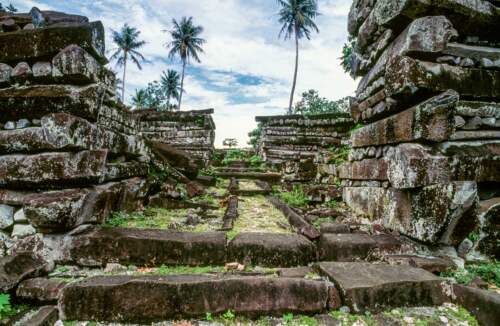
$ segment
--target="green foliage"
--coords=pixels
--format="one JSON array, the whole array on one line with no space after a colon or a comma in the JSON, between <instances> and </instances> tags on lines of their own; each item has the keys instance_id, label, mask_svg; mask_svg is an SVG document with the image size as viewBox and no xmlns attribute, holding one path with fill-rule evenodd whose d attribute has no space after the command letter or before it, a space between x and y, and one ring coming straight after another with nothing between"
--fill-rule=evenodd
<instances>
[{"instance_id":1,"label":"green foliage","mask_svg":"<svg viewBox=\"0 0 500 326\"><path fill-rule=\"evenodd\" d=\"M261 157L257 155L252 155L249 160L250 166L255 167L261 167L264 163L261 158Z\"/></svg>"},{"instance_id":2,"label":"green foliage","mask_svg":"<svg viewBox=\"0 0 500 326\"><path fill-rule=\"evenodd\" d=\"M122 92L122 101L124 101L125 83L125 77L127 61L130 59L136 65L139 70L142 70L141 62L147 61L146 60L143 55L137 51L147 43L139 40L140 32L137 28L128 26L128 24L124 24L120 31L112 31L112 35L113 41L117 47L114 50L114 52L111 57L112 60L116 60L116 65L124 68Z\"/></svg>"},{"instance_id":3,"label":"green foliage","mask_svg":"<svg viewBox=\"0 0 500 326\"><path fill-rule=\"evenodd\" d=\"M226 311L222 316L225 320L229 320L230 321L234 319L235 319L236 316L234 312L230 310Z\"/></svg>"},{"instance_id":4,"label":"green foliage","mask_svg":"<svg viewBox=\"0 0 500 326\"><path fill-rule=\"evenodd\" d=\"M355 49L357 40L353 37L350 37L347 43L345 43L342 49L342 54L340 58L339 58L341 61L341 65L346 73L349 73L353 78L353 69L352 64L353 60L354 50Z\"/></svg>"},{"instance_id":5,"label":"green foliage","mask_svg":"<svg viewBox=\"0 0 500 326\"><path fill-rule=\"evenodd\" d=\"M238 145L238 141L236 139L232 138L227 138L223 140L223 146L231 148L236 147Z\"/></svg>"},{"instance_id":6,"label":"green foliage","mask_svg":"<svg viewBox=\"0 0 500 326\"><path fill-rule=\"evenodd\" d=\"M330 200L325 202L322 204L326 207L331 208L337 208L339 204L339 202L335 200Z\"/></svg>"},{"instance_id":7,"label":"green foliage","mask_svg":"<svg viewBox=\"0 0 500 326\"><path fill-rule=\"evenodd\" d=\"M278 3L280 4L281 8L278 14L279 16L279 22L282 26L279 36L283 36L285 39L289 39L293 36L296 36L299 40L305 36L309 40L311 36L311 31L315 31L319 33L319 30L314 21L314 20L319 14L317 2L316 0L279 0Z\"/></svg>"},{"instance_id":8,"label":"green foliage","mask_svg":"<svg viewBox=\"0 0 500 326\"><path fill-rule=\"evenodd\" d=\"M12 5L12 3L10 3L5 9L10 13L15 13L19 10L17 8Z\"/></svg>"},{"instance_id":9,"label":"green foliage","mask_svg":"<svg viewBox=\"0 0 500 326\"><path fill-rule=\"evenodd\" d=\"M154 271L154 275L170 275L193 274L203 274L221 272L225 271L223 266L199 266L195 267L187 266L170 266L162 265Z\"/></svg>"},{"instance_id":10,"label":"green foliage","mask_svg":"<svg viewBox=\"0 0 500 326\"><path fill-rule=\"evenodd\" d=\"M231 230L227 232L226 233L226 238L230 241L234 239L240 232L241 231L236 230L232 229L234 230Z\"/></svg>"},{"instance_id":11,"label":"green foliage","mask_svg":"<svg viewBox=\"0 0 500 326\"><path fill-rule=\"evenodd\" d=\"M347 162L348 161L348 157L351 149L349 146L341 146L339 147L334 147L330 149L331 154L329 158L328 163L331 164L339 165Z\"/></svg>"},{"instance_id":12,"label":"green foliage","mask_svg":"<svg viewBox=\"0 0 500 326\"><path fill-rule=\"evenodd\" d=\"M454 278L458 283L463 284L468 284L477 277L481 277L485 281L489 283L495 284L496 287L500 287L500 262L495 262L483 264L474 264L466 265L465 269L458 269L451 271L441 273L441 276Z\"/></svg>"},{"instance_id":13,"label":"green foliage","mask_svg":"<svg viewBox=\"0 0 500 326\"><path fill-rule=\"evenodd\" d=\"M348 98L343 98L336 101L332 101L320 96L317 90L312 89L302 94L302 99L297 103L293 109L292 113L295 114L305 115L326 114L326 113L333 114L337 114L340 116L344 116L348 112L349 104Z\"/></svg>"},{"instance_id":14,"label":"green foliage","mask_svg":"<svg viewBox=\"0 0 500 326\"><path fill-rule=\"evenodd\" d=\"M355 131L360 129L364 127L364 125L360 123L357 123L350 131L351 134Z\"/></svg>"},{"instance_id":15,"label":"green foliage","mask_svg":"<svg viewBox=\"0 0 500 326\"><path fill-rule=\"evenodd\" d=\"M4 10L2 3L0 3L0 12L5 12L5 8Z\"/></svg>"},{"instance_id":16,"label":"green foliage","mask_svg":"<svg viewBox=\"0 0 500 326\"><path fill-rule=\"evenodd\" d=\"M153 165L150 165L148 171L148 177L153 181L161 184L165 182L166 182L170 175L169 171L161 169Z\"/></svg>"},{"instance_id":17,"label":"green foliage","mask_svg":"<svg viewBox=\"0 0 500 326\"><path fill-rule=\"evenodd\" d=\"M213 317L211 313L207 312L205 316L205 320L209 322L212 322L213 321Z\"/></svg>"},{"instance_id":18,"label":"green foliage","mask_svg":"<svg viewBox=\"0 0 500 326\"><path fill-rule=\"evenodd\" d=\"M258 123L256 128L251 131L248 135L250 139L249 140L248 145L250 145L255 149L257 149L258 146L260 141L261 135L262 127L261 123Z\"/></svg>"},{"instance_id":19,"label":"green foliage","mask_svg":"<svg viewBox=\"0 0 500 326\"><path fill-rule=\"evenodd\" d=\"M293 313L288 313L283 315L282 319L285 324L289 323L293 321L294 317Z\"/></svg>"},{"instance_id":20,"label":"green foliage","mask_svg":"<svg viewBox=\"0 0 500 326\"><path fill-rule=\"evenodd\" d=\"M10 295L5 293L0 293L0 319L4 319L3 318L11 313L12 309L10 302Z\"/></svg>"},{"instance_id":21,"label":"green foliage","mask_svg":"<svg viewBox=\"0 0 500 326\"><path fill-rule=\"evenodd\" d=\"M177 71L169 69L167 72L163 72L160 82L165 96L167 100L166 104L166 108L170 110L170 99L172 98L178 101L179 99L181 90L180 85L180 77Z\"/></svg>"},{"instance_id":22,"label":"green foliage","mask_svg":"<svg viewBox=\"0 0 500 326\"><path fill-rule=\"evenodd\" d=\"M211 167L210 167L199 170L199 175L201 176L215 176L216 171Z\"/></svg>"},{"instance_id":23,"label":"green foliage","mask_svg":"<svg viewBox=\"0 0 500 326\"><path fill-rule=\"evenodd\" d=\"M225 156L223 160L222 159L222 164L226 166L233 162L238 161L243 161L247 158L247 154L243 150L239 149L232 149L227 151Z\"/></svg>"},{"instance_id":24,"label":"green foliage","mask_svg":"<svg viewBox=\"0 0 500 326\"><path fill-rule=\"evenodd\" d=\"M277 193L277 194L281 200L282 200L287 204L291 206L298 207L303 207L308 205L309 201L301 185L294 185L292 191L286 192L281 192Z\"/></svg>"},{"instance_id":25,"label":"green foliage","mask_svg":"<svg viewBox=\"0 0 500 326\"><path fill-rule=\"evenodd\" d=\"M200 202L204 202L210 205L214 206L218 206L219 204L219 203L216 198L215 199L212 195L206 194L198 196L192 198L192 201L199 203Z\"/></svg>"},{"instance_id":26,"label":"green foliage","mask_svg":"<svg viewBox=\"0 0 500 326\"><path fill-rule=\"evenodd\" d=\"M467 238L473 242L477 242L480 238L480 235L479 234L475 232L471 232L468 236Z\"/></svg>"}]
</instances>

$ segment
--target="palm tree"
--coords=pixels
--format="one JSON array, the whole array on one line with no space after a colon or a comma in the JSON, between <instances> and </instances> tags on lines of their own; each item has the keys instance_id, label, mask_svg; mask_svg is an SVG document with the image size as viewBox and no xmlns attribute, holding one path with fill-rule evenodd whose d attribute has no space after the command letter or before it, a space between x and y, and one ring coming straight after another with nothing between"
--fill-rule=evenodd
<instances>
[{"instance_id":1,"label":"palm tree","mask_svg":"<svg viewBox=\"0 0 500 326\"><path fill-rule=\"evenodd\" d=\"M319 33L319 30L314 21L314 19L319 15L317 1L315 0L277 0L282 9L279 12L279 22L283 25L279 35L280 38L283 34L284 39L290 39L293 35L295 39L296 55L294 75L288 111L291 114L296 85L299 59L299 40L305 36L310 41L311 33L311 29Z\"/></svg>"},{"instance_id":2,"label":"palm tree","mask_svg":"<svg viewBox=\"0 0 500 326\"><path fill-rule=\"evenodd\" d=\"M9 5L9 7L8 5L5 9L10 13L15 13L19 10L13 6L11 2Z\"/></svg>"},{"instance_id":3,"label":"palm tree","mask_svg":"<svg viewBox=\"0 0 500 326\"><path fill-rule=\"evenodd\" d=\"M137 109L144 109L147 105L147 93L145 89L139 89L141 90L136 90L136 92L134 96L132 98L132 103L136 108Z\"/></svg>"},{"instance_id":4,"label":"palm tree","mask_svg":"<svg viewBox=\"0 0 500 326\"><path fill-rule=\"evenodd\" d=\"M180 78L179 74L174 70L169 70L165 73L164 71L161 77L161 84L167 98L166 106L168 111L170 108L170 99L173 98L179 100L180 94L179 78Z\"/></svg>"},{"instance_id":5,"label":"palm tree","mask_svg":"<svg viewBox=\"0 0 500 326\"><path fill-rule=\"evenodd\" d=\"M142 67L140 61L146 61L143 55L136 50L142 47L147 43L144 41L139 41L140 31L133 27L128 26L126 23L119 32L115 31L112 31L113 35L113 40L117 47L111 59L117 59L117 66L122 67L123 65L122 92L122 101L125 101L125 91L126 71L126 67L129 57L141 71Z\"/></svg>"},{"instance_id":6,"label":"palm tree","mask_svg":"<svg viewBox=\"0 0 500 326\"><path fill-rule=\"evenodd\" d=\"M185 68L191 57L197 62L201 62L198 53L202 53L204 52L201 46L207 41L199 37L203 31L203 27L193 25L192 17L187 18L183 17L179 23L173 18L173 29L169 32L173 40L165 46L170 49L169 58L172 59L177 56L179 56L183 64L181 81L181 86L179 100L179 111L182 103L182 98L184 91Z\"/></svg>"}]
</instances>

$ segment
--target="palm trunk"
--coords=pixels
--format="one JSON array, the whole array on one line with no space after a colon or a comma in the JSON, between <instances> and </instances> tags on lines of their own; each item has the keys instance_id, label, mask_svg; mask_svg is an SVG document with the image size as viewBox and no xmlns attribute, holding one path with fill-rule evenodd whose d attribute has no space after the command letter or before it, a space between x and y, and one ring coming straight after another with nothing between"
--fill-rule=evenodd
<instances>
[{"instance_id":1,"label":"palm trunk","mask_svg":"<svg viewBox=\"0 0 500 326\"><path fill-rule=\"evenodd\" d=\"M184 81L185 73L186 61L187 60L183 59L183 67L182 71L181 86L178 109L180 112L181 108L182 101L184 90Z\"/></svg>"},{"instance_id":2,"label":"palm trunk","mask_svg":"<svg viewBox=\"0 0 500 326\"><path fill-rule=\"evenodd\" d=\"M296 53L295 68L293 81L288 111L289 114L292 114L292 109L297 79L298 70L299 58L299 45L298 32L296 28L295 33L295 37Z\"/></svg>"},{"instance_id":3,"label":"palm trunk","mask_svg":"<svg viewBox=\"0 0 500 326\"><path fill-rule=\"evenodd\" d=\"M122 88L122 101L124 104L125 100L125 84L126 74L127 56L127 52L125 52L124 55L124 69L123 73Z\"/></svg>"},{"instance_id":4,"label":"palm trunk","mask_svg":"<svg viewBox=\"0 0 500 326\"><path fill-rule=\"evenodd\" d=\"M167 111L170 111L170 95L167 95L167 101L166 105Z\"/></svg>"}]
</instances>

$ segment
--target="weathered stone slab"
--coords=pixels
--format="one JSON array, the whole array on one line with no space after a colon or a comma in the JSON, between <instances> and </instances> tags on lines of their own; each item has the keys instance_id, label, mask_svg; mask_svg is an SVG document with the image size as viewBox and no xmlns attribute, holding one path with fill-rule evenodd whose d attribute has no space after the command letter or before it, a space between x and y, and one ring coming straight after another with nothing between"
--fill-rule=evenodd
<instances>
[{"instance_id":1,"label":"weathered stone slab","mask_svg":"<svg viewBox=\"0 0 500 326\"><path fill-rule=\"evenodd\" d=\"M320 232L323 234L331 233L336 234L347 234L351 232L350 230L350 226L348 224L344 224L332 222L325 222L320 225Z\"/></svg>"},{"instance_id":2,"label":"weathered stone slab","mask_svg":"<svg viewBox=\"0 0 500 326\"><path fill-rule=\"evenodd\" d=\"M388 165L392 162L389 162L385 159L364 159L366 160L352 162L352 163L340 165L338 168L339 177L342 179L361 180L378 180L383 181L388 180Z\"/></svg>"},{"instance_id":3,"label":"weathered stone slab","mask_svg":"<svg viewBox=\"0 0 500 326\"><path fill-rule=\"evenodd\" d=\"M69 113L92 121L96 121L98 116L104 90L100 85L93 85L82 87L63 85L38 85L36 86L13 87L0 90L0 122L13 121L28 117L32 119L39 119L48 114L62 112Z\"/></svg>"},{"instance_id":4,"label":"weathered stone slab","mask_svg":"<svg viewBox=\"0 0 500 326\"><path fill-rule=\"evenodd\" d=\"M216 176L218 177L225 178L230 178L260 180L271 182L276 182L280 180L281 179L281 175L280 173L270 172L265 173L253 172L247 172L249 173L241 172L216 172Z\"/></svg>"},{"instance_id":5,"label":"weathered stone slab","mask_svg":"<svg viewBox=\"0 0 500 326\"><path fill-rule=\"evenodd\" d=\"M408 102L414 97L418 97L418 93L427 92L442 92L452 88L462 96L473 97L482 97L491 98L500 97L500 71L489 70L473 68L467 68L417 60L407 57L397 57L390 61L387 66L385 75L387 95L396 98L403 98Z\"/></svg>"},{"instance_id":6,"label":"weathered stone slab","mask_svg":"<svg viewBox=\"0 0 500 326\"><path fill-rule=\"evenodd\" d=\"M64 113L57 113L44 116L41 120L41 127L37 127L18 129L7 131L0 131L0 154L25 153L36 153L42 151L73 151L107 149L112 153L117 154L138 155L145 152L145 144L141 141L139 137L124 135L120 133L114 132L93 124L84 119Z\"/></svg>"},{"instance_id":7,"label":"weathered stone slab","mask_svg":"<svg viewBox=\"0 0 500 326\"><path fill-rule=\"evenodd\" d=\"M87 84L97 82L101 71L101 67L95 58L83 49L77 45L73 44L61 50L53 59L52 62L53 69L52 74L58 81L74 84Z\"/></svg>"},{"instance_id":8,"label":"weathered stone slab","mask_svg":"<svg viewBox=\"0 0 500 326\"><path fill-rule=\"evenodd\" d=\"M155 230L112 228L102 228L87 234L77 236L72 239L69 249L71 260L83 266L102 266L110 262L115 262L125 265L151 266L170 265L223 265L226 260L226 238L223 232L201 233L189 233Z\"/></svg>"},{"instance_id":9,"label":"weathered stone slab","mask_svg":"<svg viewBox=\"0 0 500 326\"><path fill-rule=\"evenodd\" d=\"M466 140L487 139L500 139L500 131L492 130L483 130L479 131L457 131L453 133L450 137L450 140Z\"/></svg>"},{"instance_id":10,"label":"weathered stone slab","mask_svg":"<svg viewBox=\"0 0 500 326\"><path fill-rule=\"evenodd\" d=\"M22 61L33 61L39 58L45 58L54 56L62 49L72 44L77 44L88 52L103 64L107 63L105 56L104 27L101 22L95 22L88 24L69 23L62 26L56 26L48 28L41 28L33 30L29 30L19 31L15 33L2 33L0 36L0 61L5 63Z\"/></svg>"},{"instance_id":11,"label":"weathered stone slab","mask_svg":"<svg viewBox=\"0 0 500 326\"><path fill-rule=\"evenodd\" d=\"M84 151L76 153L45 153L33 155L6 155L0 157L0 186L12 188L30 188L66 186L70 184L82 184L97 183L102 176L106 166L107 150L100 150L98 151Z\"/></svg>"},{"instance_id":12,"label":"weathered stone slab","mask_svg":"<svg viewBox=\"0 0 500 326\"><path fill-rule=\"evenodd\" d=\"M61 12L53 11L44 11L40 10L36 7L33 7L29 13L31 17L33 24L38 27L41 26L51 26L56 24L69 23L78 23L80 24L89 23L88 17L77 15L69 14Z\"/></svg>"},{"instance_id":13,"label":"weathered stone slab","mask_svg":"<svg viewBox=\"0 0 500 326\"><path fill-rule=\"evenodd\" d=\"M440 155L433 155L430 149L420 144L415 144L410 143L406 144L401 144L396 147L385 156L388 162L388 179L393 187L399 189L404 189L415 188L440 183L446 183L452 181L452 171L447 157Z\"/></svg>"},{"instance_id":14,"label":"weathered stone slab","mask_svg":"<svg viewBox=\"0 0 500 326\"><path fill-rule=\"evenodd\" d=\"M352 146L357 147L373 146L422 140L436 142L443 141L449 138L453 130L454 123L453 116L453 109L458 100L458 94L451 90L434 97L414 107L390 117L371 124L355 131L351 136Z\"/></svg>"},{"instance_id":15,"label":"weathered stone slab","mask_svg":"<svg viewBox=\"0 0 500 326\"><path fill-rule=\"evenodd\" d=\"M31 316L28 317L28 319L23 319L22 321L24 325L35 326L52 326L56 324L59 319L59 312L57 306L43 306L36 312Z\"/></svg>"},{"instance_id":16,"label":"weathered stone slab","mask_svg":"<svg viewBox=\"0 0 500 326\"><path fill-rule=\"evenodd\" d=\"M356 94L358 96L376 79L384 75L388 63L391 58L408 55L409 56L429 56L440 53L446 48L449 41L453 38L459 36L450 21L445 16L431 16L416 19L400 34L382 54L373 67L362 79L359 84Z\"/></svg>"},{"instance_id":17,"label":"weathered stone slab","mask_svg":"<svg viewBox=\"0 0 500 326\"><path fill-rule=\"evenodd\" d=\"M228 261L236 261L250 265L254 265L276 267L287 267L305 265L316 260L316 246L301 235L293 234L259 233L239 233L228 245Z\"/></svg>"},{"instance_id":18,"label":"weathered stone slab","mask_svg":"<svg viewBox=\"0 0 500 326\"><path fill-rule=\"evenodd\" d=\"M392 265L405 265L423 269L429 272L437 274L450 270L455 268L455 264L449 259L438 257L433 257L410 255L389 255L384 258Z\"/></svg>"},{"instance_id":19,"label":"weathered stone slab","mask_svg":"<svg viewBox=\"0 0 500 326\"><path fill-rule=\"evenodd\" d=\"M24 300L41 302L45 303L56 302L58 299L61 291L68 283L64 280L59 279L39 278L31 278L33 279L28 279L20 283L16 291L16 296Z\"/></svg>"},{"instance_id":20,"label":"weathered stone slab","mask_svg":"<svg viewBox=\"0 0 500 326\"><path fill-rule=\"evenodd\" d=\"M476 182L455 182L444 184L438 184L412 190L400 190L392 188L387 189L375 187L344 187L344 202L357 213L363 214L374 220L382 220L385 227L396 230L405 235L421 241L435 244L440 243L458 245L474 228L476 224L477 187Z\"/></svg>"},{"instance_id":21,"label":"weathered stone slab","mask_svg":"<svg viewBox=\"0 0 500 326\"><path fill-rule=\"evenodd\" d=\"M120 208L118 204L120 198L125 189L122 183L111 183L104 185L96 186L91 188L73 189L40 193L27 196L24 200L24 207L25 215L32 225L44 230L44 232L52 232L64 230L70 230L82 224L101 223L110 216L111 212Z\"/></svg>"},{"instance_id":22,"label":"weathered stone slab","mask_svg":"<svg viewBox=\"0 0 500 326\"><path fill-rule=\"evenodd\" d=\"M166 320L182 316L186 318L203 316L207 313L219 314L230 310L239 315L255 316L290 312L295 313L315 313L326 309L328 298L328 286L323 282L292 278L254 277L222 277L202 275L177 275L173 276L130 277L126 276L98 277L72 284L64 289L59 304L63 320L73 320L78 319L120 322L150 322ZM81 304L82 300L87 304Z\"/></svg>"},{"instance_id":23,"label":"weathered stone slab","mask_svg":"<svg viewBox=\"0 0 500 326\"><path fill-rule=\"evenodd\" d=\"M414 19L421 17L434 15L440 12L446 13L446 15L461 34L470 35L479 35L491 40L498 40L498 36L493 34L500 28L500 13L497 7L487 1L481 0L468 0L464 1L456 0L432 1L418 0L405 0L396 2L389 0L376 1L377 2L372 12L374 16L377 25L383 25L400 31L409 22Z\"/></svg>"},{"instance_id":24,"label":"weathered stone slab","mask_svg":"<svg viewBox=\"0 0 500 326\"><path fill-rule=\"evenodd\" d=\"M477 320L482 325L496 325L500 319L500 295L496 292L455 284L454 283L452 298L454 302L467 309Z\"/></svg>"},{"instance_id":25,"label":"weathered stone slab","mask_svg":"<svg viewBox=\"0 0 500 326\"><path fill-rule=\"evenodd\" d=\"M442 286L443 280L422 269L405 266L396 266L380 264L360 263L318 263L320 271L331 279L337 286L345 303L355 312L373 311L377 312L396 307L415 306L426 306L439 305L447 301Z\"/></svg>"},{"instance_id":26,"label":"weathered stone slab","mask_svg":"<svg viewBox=\"0 0 500 326\"><path fill-rule=\"evenodd\" d=\"M36 277L43 273L46 267L46 263L40 259L33 257L31 253L27 252L23 252L15 255L0 258L0 290L3 292L7 292L16 287L18 283L29 277Z\"/></svg>"},{"instance_id":27,"label":"weathered stone slab","mask_svg":"<svg viewBox=\"0 0 500 326\"><path fill-rule=\"evenodd\" d=\"M500 247L497 245L500 240L500 197L494 197L480 202L478 213L480 223L480 227L484 237L480 239L478 246L481 252L489 256L495 257L496 259L500 259Z\"/></svg>"},{"instance_id":28,"label":"weathered stone slab","mask_svg":"<svg viewBox=\"0 0 500 326\"><path fill-rule=\"evenodd\" d=\"M376 235L372 236L365 234L351 233L353 234L322 234L318 245L319 255L319 259L322 261L354 261L367 259L374 251L378 251L378 253L385 254L398 251L402 244L397 238L389 235Z\"/></svg>"},{"instance_id":29,"label":"weathered stone slab","mask_svg":"<svg viewBox=\"0 0 500 326\"><path fill-rule=\"evenodd\" d=\"M273 206L280 210L287 218L289 222L293 227L297 229L298 233L303 235L312 240L317 239L320 235L317 229L306 221L302 216L298 214L292 209L282 201L275 197L269 197L269 200Z\"/></svg>"},{"instance_id":30,"label":"weathered stone slab","mask_svg":"<svg viewBox=\"0 0 500 326\"><path fill-rule=\"evenodd\" d=\"M447 48L443 50L443 54L446 54L464 58L472 58L478 61L485 58L494 61L500 60L500 49L495 47L475 46L457 43L448 43L446 47Z\"/></svg>"}]
</instances>

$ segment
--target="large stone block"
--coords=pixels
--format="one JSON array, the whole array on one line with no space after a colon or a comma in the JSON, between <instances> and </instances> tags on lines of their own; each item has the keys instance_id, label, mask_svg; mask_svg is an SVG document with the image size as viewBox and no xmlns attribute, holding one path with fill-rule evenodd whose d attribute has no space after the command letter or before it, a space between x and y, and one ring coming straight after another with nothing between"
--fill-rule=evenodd
<instances>
[{"instance_id":1,"label":"large stone block","mask_svg":"<svg viewBox=\"0 0 500 326\"><path fill-rule=\"evenodd\" d=\"M41 119L41 126L7 131L0 131L0 154L27 153L36 153L42 151L73 151L107 149L114 154L138 155L142 154L146 155L146 146L140 137L134 136L129 136L108 130L103 127L95 125L84 119L64 113L58 113L45 116Z\"/></svg>"},{"instance_id":2,"label":"large stone block","mask_svg":"<svg viewBox=\"0 0 500 326\"><path fill-rule=\"evenodd\" d=\"M390 117L373 123L355 131L351 136L352 146L357 147L376 146L381 145L415 141L423 141L440 142L448 139L453 131L454 125L453 110L458 100L458 94L454 91L450 90L432 98L414 107Z\"/></svg>"},{"instance_id":3,"label":"large stone block","mask_svg":"<svg viewBox=\"0 0 500 326\"><path fill-rule=\"evenodd\" d=\"M405 99L410 102L413 98L418 99L421 93L431 93L442 92L452 88L462 96L482 98L493 98L500 97L500 71L489 70L474 68L467 68L417 60L409 57L396 57L388 63L385 74L386 86L386 91L388 96Z\"/></svg>"},{"instance_id":4,"label":"large stone block","mask_svg":"<svg viewBox=\"0 0 500 326\"><path fill-rule=\"evenodd\" d=\"M432 16L417 19L410 24L391 44L381 55L370 71L363 77L358 86L357 97L375 80L384 75L387 64L391 58L408 55L409 56L428 56L435 55L445 50L449 41L458 35L449 20L443 16Z\"/></svg>"},{"instance_id":5,"label":"large stone block","mask_svg":"<svg viewBox=\"0 0 500 326\"><path fill-rule=\"evenodd\" d=\"M81 84L87 84L97 82L101 71L101 67L96 59L79 46L74 44L72 44L62 50L53 58L52 63L53 68L52 75L58 80L66 83Z\"/></svg>"},{"instance_id":6,"label":"large stone block","mask_svg":"<svg viewBox=\"0 0 500 326\"><path fill-rule=\"evenodd\" d=\"M80 184L98 183L106 169L106 163L108 152L105 150L97 151L84 151L76 153L69 153L65 152L57 153L45 153L33 155L6 155L0 157L0 186L5 187L21 189L28 188L53 187L57 187Z\"/></svg>"},{"instance_id":7,"label":"large stone block","mask_svg":"<svg viewBox=\"0 0 500 326\"><path fill-rule=\"evenodd\" d=\"M62 49L72 44L77 44L88 52L103 64L107 63L105 56L104 27L101 22L94 22L92 23L72 23L46 28L40 28L33 30L25 30L14 33L4 33L0 34L0 62L8 63L22 61L34 61L39 58L45 58L55 56Z\"/></svg>"},{"instance_id":8,"label":"large stone block","mask_svg":"<svg viewBox=\"0 0 500 326\"><path fill-rule=\"evenodd\" d=\"M327 283L296 278L219 276L199 275L174 275L170 276L131 277L127 276L97 277L69 285L63 291L60 301L61 315L64 320L84 319L117 322L152 322L172 319L182 316L187 318L205 316L206 313L219 314L230 310L239 315L253 316L289 313L318 313L326 309L330 292Z\"/></svg>"},{"instance_id":9,"label":"large stone block","mask_svg":"<svg viewBox=\"0 0 500 326\"><path fill-rule=\"evenodd\" d=\"M478 247L481 252L496 259L500 259L500 248L498 244L500 240L500 197L496 197L491 199L482 201L480 203L478 215L479 217L481 233L485 236L480 239Z\"/></svg>"},{"instance_id":10,"label":"large stone block","mask_svg":"<svg viewBox=\"0 0 500 326\"><path fill-rule=\"evenodd\" d=\"M24 207L25 215L31 224L47 233L65 230L70 230L82 224L101 223L110 215L112 211L117 210L120 197L123 191L123 184L119 183L111 183L105 185L97 186L90 188L61 190L29 195L24 200Z\"/></svg>"},{"instance_id":11,"label":"large stone block","mask_svg":"<svg viewBox=\"0 0 500 326\"><path fill-rule=\"evenodd\" d=\"M389 0L382 0L377 2L372 12L377 25L382 25L400 31L411 21L419 17L430 16L434 15L438 12L446 13L447 19L448 17L461 34L470 35L476 35L493 40L499 40L497 32L500 27L500 10L493 4L484 0L433 0L429 1L425 0L401 0L397 1Z\"/></svg>"},{"instance_id":12,"label":"large stone block","mask_svg":"<svg viewBox=\"0 0 500 326\"><path fill-rule=\"evenodd\" d=\"M341 179L362 180L378 180L383 181L388 180L388 174L387 176L389 162L385 159L366 159L361 161L356 161L339 166L338 170L339 172L339 176Z\"/></svg>"},{"instance_id":13,"label":"large stone block","mask_svg":"<svg viewBox=\"0 0 500 326\"><path fill-rule=\"evenodd\" d=\"M110 262L117 262L124 265L152 266L169 265L223 265L226 260L226 238L224 232L202 233L188 233L157 230L128 229L116 228L102 228L89 233L74 237L68 245L68 249L70 260L84 266L102 266Z\"/></svg>"},{"instance_id":14,"label":"large stone block","mask_svg":"<svg viewBox=\"0 0 500 326\"><path fill-rule=\"evenodd\" d=\"M234 238L228 245L228 261L236 261L250 265L267 266L274 267L278 266L282 267L286 267L306 265L311 262L316 260L316 249L315 245L303 236L294 234L251 233L241 233Z\"/></svg>"},{"instance_id":15,"label":"large stone block","mask_svg":"<svg viewBox=\"0 0 500 326\"><path fill-rule=\"evenodd\" d=\"M47 266L46 262L38 258L33 257L32 253L26 252L15 254L15 255L0 258L0 291L7 292L14 288L22 281L27 278L39 276L44 273Z\"/></svg>"},{"instance_id":16,"label":"large stone block","mask_svg":"<svg viewBox=\"0 0 500 326\"><path fill-rule=\"evenodd\" d=\"M405 266L396 266L381 264L359 263L324 263L319 264L320 271L331 279L337 285L345 304L356 312L377 311L398 307L439 305L448 301L444 293L443 280L429 272L422 269Z\"/></svg>"},{"instance_id":17,"label":"large stone block","mask_svg":"<svg viewBox=\"0 0 500 326\"><path fill-rule=\"evenodd\" d=\"M38 85L34 86L13 87L0 90L0 122L12 121L16 121L23 118L40 119L44 116L51 113L69 113L92 121L96 121L98 116L105 90L100 85L93 85L82 87L63 85Z\"/></svg>"},{"instance_id":18,"label":"large stone block","mask_svg":"<svg viewBox=\"0 0 500 326\"><path fill-rule=\"evenodd\" d=\"M360 187L344 187L344 202L357 212L366 215L372 219L382 220L384 225L388 228L396 230L403 234L420 241L435 244L441 243L457 245L477 226L477 187L475 182L454 182L446 184L439 184L411 190L399 190L394 188Z\"/></svg>"}]
</instances>

